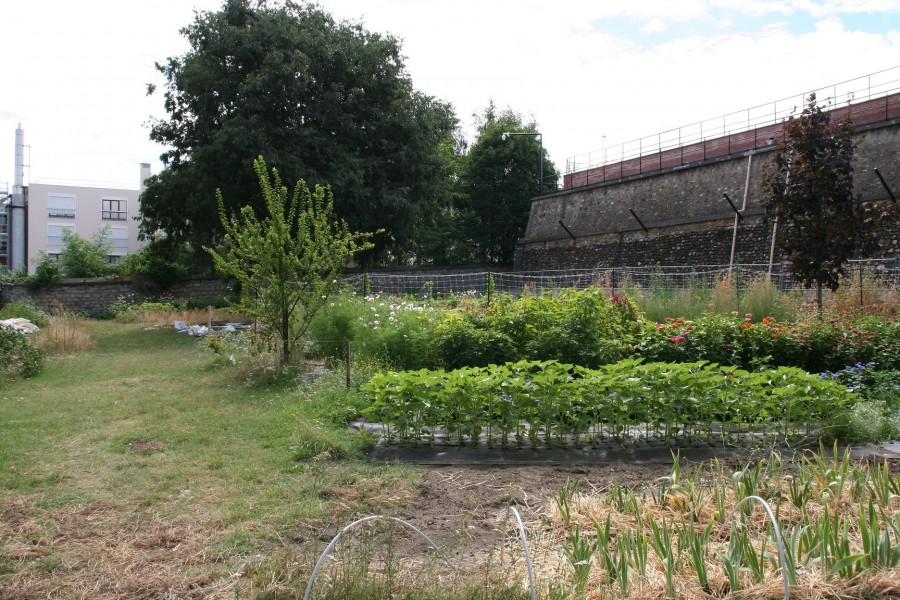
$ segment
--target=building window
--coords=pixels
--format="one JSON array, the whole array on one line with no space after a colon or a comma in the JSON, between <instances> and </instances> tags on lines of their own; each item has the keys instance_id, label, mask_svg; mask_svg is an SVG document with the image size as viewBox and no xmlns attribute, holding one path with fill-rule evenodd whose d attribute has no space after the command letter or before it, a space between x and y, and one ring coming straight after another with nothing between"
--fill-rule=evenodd
<instances>
[{"instance_id":1,"label":"building window","mask_svg":"<svg viewBox=\"0 0 900 600\"><path fill-rule=\"evenodd\" d=\"M63 239L63 233L67 228L71 233L75 234L75 229L74 225L47 224L47 247L60 247L64 246Z\"/></svg>"},{"instance_id":2,"label":"building window","mask_svg":"<svg viewBox=\"0 0 900 600\"><path fill-rule=\"evenodd\" d=\"M127 200L123 199L107 198L102 198L102 219L107 220L122 221L127 220Z\"/></svg>"},{"instance_id":3,"label":"building window","mask_svg":"<svg viewBox=\"0 0 900 600\"><path fill-rule=\"evenodd\" d=\"M123 226L110 226L110 240L112 243L112 247L117 250L122 249L127 251L129 244L129 239L128 228Z\"/></svg>"},{"instance_id":4,"label":"building window","mask_svg":"<svg viewBox=\"0 0 900 600\"><path fill-rule=\"evenodd\" d=\"M73 195L53 194L49 194L47 203L48 207L48 216L56 218L75 218L76 215L75 210L76 197Z\"/></svg>"},{"instance_id":5,"label":"building window","mask_svg":"<svg viewBox=\"0 0 900 600\"><path fill-rule=\"evenodd\" d=\"M108 264L112 265L116 265L121 263L123 259L123 255L109 255L107 256L108 260Z\"/></svg>"}]
</instances>

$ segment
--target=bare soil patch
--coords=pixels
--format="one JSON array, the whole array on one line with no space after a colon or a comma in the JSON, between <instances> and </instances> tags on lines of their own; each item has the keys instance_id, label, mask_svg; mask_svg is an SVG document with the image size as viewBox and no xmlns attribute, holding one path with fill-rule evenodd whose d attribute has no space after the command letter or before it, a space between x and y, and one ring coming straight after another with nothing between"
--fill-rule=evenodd
<instances>
[{"instance_id":1,"label":"bare soil patch","mask_svg":"<svg viewBox=\"0 0 900 600\"><path fill-rule=\"evenodd\" d=\"M164 449L166 445L163 441L157 440L135 440L130 442L127 447L129 451L142 454L150 454Z\"/></svg>"},{"instance_id":2,"label":"bare soil patch","mask_svg":"<svg viewBox=\"0 0 900 600\"><path fill-rule=\"evenodd\" d=\"M671 464L618 464L601 465L529 466L481 466L467 465L424 467L418 498L402 514L403 518L420 529L434 541L451 560L474 564L499 547L503 538L509 535L514 523L508 513L508 506L515 506L528 527L538 525L541 517L553 503L553 497L568 480L577 483L582 493L601 493L614 483L641 490L653 486L655 481L671 473ZM397 550L401 555L425 551L427 544L419 536L403 535L406 542Z\"/></svg>"}]
</instances>

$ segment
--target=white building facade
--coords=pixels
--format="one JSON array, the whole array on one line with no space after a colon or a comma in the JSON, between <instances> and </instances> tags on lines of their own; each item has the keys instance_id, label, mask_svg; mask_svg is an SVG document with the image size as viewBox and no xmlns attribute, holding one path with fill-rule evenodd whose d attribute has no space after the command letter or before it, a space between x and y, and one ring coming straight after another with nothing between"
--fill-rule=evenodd
<instances>
[{"instance_id":1,"label":"white building facade","mask_svg":"<svg viewBox=\"0 0 900 600\"><path fill-rule=\"evenodd\" d=\"M27 256L28 272L32 274L41 252L57 258L63 249L63 234L67 230L89 241L97 236L102 228L106 227L111 248L108 257L110 264L116 264L126 255L140 250L145 243L138 240L138 223L135 219L139 212L140 189L110 188L38 183L33 183L26 187L27 225ZM149 166L142 165L141 175L149 177Z\"/></svg>"}]
</instances>

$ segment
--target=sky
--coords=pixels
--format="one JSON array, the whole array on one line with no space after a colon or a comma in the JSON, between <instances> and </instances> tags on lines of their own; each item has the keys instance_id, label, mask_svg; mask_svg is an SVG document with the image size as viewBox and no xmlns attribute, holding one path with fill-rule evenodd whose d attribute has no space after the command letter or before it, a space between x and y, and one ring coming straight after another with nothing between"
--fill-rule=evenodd
<instances>
[{"instance_id":1,"label":"sky","mask_svg":"<svg viewBox=\"0 0 900 600\"><path fill-rule=\"evenodd\" d=\"M471 142L474 118L492 101L501 108L509 107L537 123L545 147L560 172L606 153L649 144L661 132L694 131L701 121L707 131L726 114L765 113L775 100L789 99L776 108L801 103L804 94L818 90L820 99L831 90L864 92L873 81L875 87L900 89L900 0L509 0L320 0L319 5L339 20L361 21L368 31L391 34L401 40L407 70L417 90L450 103ZM21 123L25 135L26 183L62 181L137 188L140 162L151 163L154 174L163 168L159 156L165 149L149 140L149 121L166 118L161 92L147 97L147 85L164 83L153 65L190 49L178 30L193 21L194 11L218 11L222 0L90 0L32 0L2 3L3 41L0 63L0 192L14 181L15 128Z\"/></svg>"}]
</instances>

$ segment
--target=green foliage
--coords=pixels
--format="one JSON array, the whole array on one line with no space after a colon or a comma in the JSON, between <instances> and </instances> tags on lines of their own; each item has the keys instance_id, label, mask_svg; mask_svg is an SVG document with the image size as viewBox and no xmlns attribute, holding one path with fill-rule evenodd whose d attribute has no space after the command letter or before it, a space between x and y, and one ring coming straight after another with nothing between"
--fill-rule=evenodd
<instances>
[{"instance_id":1,"label":"green foliage","mask_svg":"<svg viewBox=\"0 0 900 600\"><path fill-rule=\"evenodd\" d=\"M78 278L98 277L110 274L115 270L109 263L108 257L112 249L112 243L110 239L110 226L104 225L93 234L89 241L68 228L63 228L62 239L64 247L59 260L61 270L65 277Z\"/></svg>"},{"instance_id":2,"label":"green foliage","mask_svg":"<svg viewBox=\"0 0 900 600\"><path fill-rule=\"evenodd\" d=\"M558 174L539 141L537 123L525 123L520 115L509 108L498 112L492 103L482 115L478 130L478 138L462 162L460 177L462 193L456 206L456 220L469 241L468 248L472 259L480 262L513 263L516 242L524 236L533 196L557 190ZM502 139L502 133L516 133L507 139ZM543 181L539 182L542 162L543 164Z\"/></svg>"},{"instance_id":3,"label":"green foliage","mask_svg":"<svg viewBox=\"0 0 900 600\"><path fill-rule=\"evenodd\" d=\"M225 233L225 246L218 250L207 249L212 256L216 267L223 274L233 278L240 284L242 297L253 309L253 313L265 327L264 331L275 339L279 347L281 364L290 363L298 340L306 331L315 314L325 305L336 285L339 272L351 256L370 247L369 234L351 233L346 223L335 219L331 190L318 185L312 193L302 180L298 182L290 198L277 170L273 168L271 180L264 160L261 156L253 162L268 214L260 220L251 206L243 206L236 221L227 212L222 194L218 191L219 213Z\"/></svg>"},{"instance_id":4,"label":"green foliage","mask_svg":"<svg viewBox=\"0 0 900 600\"><path fill-rule=\"evenodd\" d=\"M93 234L90 240L84 238L69 228L64 228L62 234L63 248L58 260L41 251L36 262L34 274L27 277L26 282L30 289L35 290L52 287L61 277L80 278L101 277L116 273L117 269L109 263L108 257L112 249L109 226L104 225Z\"/></svg>"},{"instance_id":5,"label":"green foliage","mask_svg":"<svg viewBox=\"0 0 900 600\"><path fill-rule=\"evenodd\" d=\"M850 412L844 425L837 436L843 441L862 443L875 443L886 440L893 440L900 437L900 411L890 409L885 401L868 400L857 403Z\"/></svg>"},{"instance_id":6,"label":"green foliage","mask_svg":"<svg viewBox=\"0 0 900 600\"><path fill-rule=\"evenodd\" d=\"M453 369L468 366L477 366L491 364L500 364L516 359L517 353L513 340L505 333L484 325L483 321L456 313L452 313L443 317L435 330L433 343L439 363L446 368Z\"/></svg>"},{"instance_id":7,"label":"green foliage","mask_svg":"<svg viewBox=\"0 0 900 600\"><path fill-rule=\"evenodd\" d=\"M742 314L751 314L754 320L758 321L767 316L779 321L789 320L793 316L792 311L782 292L774 285L768 276L760 275L753 278L747 287L741 291L738 311Z\"/></svg>"},{"instance_id":8,"label":"green foliage","mask_svg":"<svg viewBox=\"0 0 900 600\"><path fill-rule=\"evenodd\" d=\"M49 321L49 317L46 312L37 307L32 300L27 298L8 303L0 310L0 320L4 320L12 318L25 318L40 327L46 326Z\"/></svg>"},{"instance_id":9,"label":"green foliage","mask_svg":"<svg viewBox=\"0 0 900 600\"><path fill-rule=\"evenodd\" d=\"M599 289L576 290L564 289L557 292L523 296L516 300L508 296L498 296L487 309L473 308L459 314L447 314L435 332L435 355L444 367L479 366L515 359L554 360L592 367L610 363L631 354L641 327L641 320L626 297L619 295L609 298Z\"/></svg>"},{"instance_id":10,"label":"green foliage","mask_svg":"<svg viewBox=\"0 0 900 600\"><path fill-rule=\"evenodd\" d=\"M3 291L6 286L26 281L24 273L12 271L4 265L0 265L0 304L2 304L3 298Z\"/></svg>"},{"instance_id":11,"label":"green foliage","mask_svg":"<svg viewBox=\"0 0 900 600\"><path fill-rule=\"evenodd\" d=\"M579 445L586 441L661 440L668 441L701 439L706 443L731 444L733 436L753 430L753 438L808 438L833 434L838 426L844 426L847 409L856 401L856 396L841 385L790 367L754 373L707 363L645 363L631 359L594 370L554 362L521 362L449 371L411 371L376 374L362 389L370 394L372 405L363 412L386 425L387 441L434 443L436 430L447 431L447 442L479 444L483 433L488 447L495 443L524 445L526 437L532 446Z\"/></svg>"},{"instance_id":12,"label":"green foliage","mask_svg":"<svg viewBox=\"0 0 900 600\"><path fill-rule=\"evenodd\" d=\"M684 287L673 288L671 282L667 282L662 273L652 273L647 287L642 287L629 280L622 282L622 287L626 294L636 303L647 318L654 321L661 321L666 317L675 315L688 318L695 318L705 313L710 307L713 293L721 288L711 291L705 282L698 278L691 278ZM734 309L733 305L728 308L729 312Z\"/></svg>"},{"instance_id":13,"label":"green foliage","mask_svg":"<svg viewBox=\"0 0 900 600\"><path fill-rule=\"evenodd\" d=\"M153 313L167 313L179 311L180 307L173 303L165 302L151 302L147 301L128 305L123 307L119 304L112 308L117 312L113 313L114 318L123 322L131 322L139 320L143 317Z\"/></svg>"},{"instance_id":14,"label":"green foliage","mask_svg":"<svg viewBox=\"0 0 900 600\"><path fill-rule=\"evenodd\" d=\"M32 376L38 373L43 366L44 356L40 348L33 343L30 337L9 327L0 326L0 383L11 378Z\"/></svg>"},{"instance_id":15,"label":"green foliage","mask_svg":"<svg viewBox=\"0 0 900 600\"><path fill-rule=\"evenodd\" d=\"M191 272L193 267L190 247L186 244L180 244L167 237L154 238L139 251L126 256L121 266L121 271L123 275L131 276L138 288L155 291L165 291L184 280Z\"/></svg>"},{"instance_id":16,"label":"green foliage","mask_svg":"<svg viewBox=\"0 0 900 600\"><path fill-rule=\"evenodd\" d=\"M61 279L62 275L58 261L42 251L39 254L34 273L26 278L26 284L30 290L35 291L51 287Z\"/></svg>"},{"instance_id":17,"label":"green foliage","mask_svg":"<svg viewBox=\"0 0 900 600\"><path fill-rule=\"evenodd\" d=\"M650 360L673 361L707 360L749 369L778 365L799 367L810 372L837 371L860 362L875 362L879 370L897 370L900 366L900 322L880 317L870 317L857 321L817 320L799 323L780 322L768 317L754 323L752 313L727 315L706 314L694 320L667 318L664 322L643 329L636 354Z\"/></svg>"},{"instance_id":18,"label":"green foliage","mask_svg":"<svg viewBox=\"0 0 900 600\"><path fill-rule=\"evenodd\" d=\"M791 117L784 125L785 140L775 155L773 167L764 179L763 188L767 211L779 224L776 242L788 261L792 275L808 287L816 286L818 305L822 306L821 288L838 289L848 259L869 256L878 249L877 230L881 222L889 221L893 214L888 208L862 203L853 190L853 126L848 117L833 124L829 113L818 106L813 92L799 117Z\"/></svg>"},{"instance_id":19,"label":"green foliage","mask_svg":"<svg viewBox=\"0 0 900 600\"><path fill-rule=\"evenodd\" d=\"M375 248L359 257L360 262L405 260L442 209L450 204L446 189L447 165L439 149L457 125L451 106L416 90L405 68L400 42L395 37L369 32L357 23L337 22L319 7L304 3L267 3L250 0L227 0L219 11L201 12L182 31L191 47L184 55L172 57L156 66L165 79L164 98L168 118L154 123L149 137L168 148L162 159L169 167L150 179L141 199L141 230L150 238L160 229L176 242L191 241L195 249L216 244L224 232L214 207L215 187L221 188L227 214L233 215L246 205L261 214L267 203L252 182L252 161L261 153L278 166L285 181L305 180L311 185L330 184L335 192L335 214L355 231L385 231L374 238Z\"/></svg>"},{"instance_id":20,"label":"green foliage","mask_svg":"<svg viewBox=\"0 0 900 600\"><path fill-rule=\"evenodd\" d=\"M397 369L418 369L434 365L432 354L433 334L436 323L436 315L433 307L423 302L376 296L359 297L343 294L332 297L329 303L318 313L310 324L308 336L311 345L310 354L344 360L346 344L350 343L352 357L369 356Z\"/></svg>"}]
</instances>

